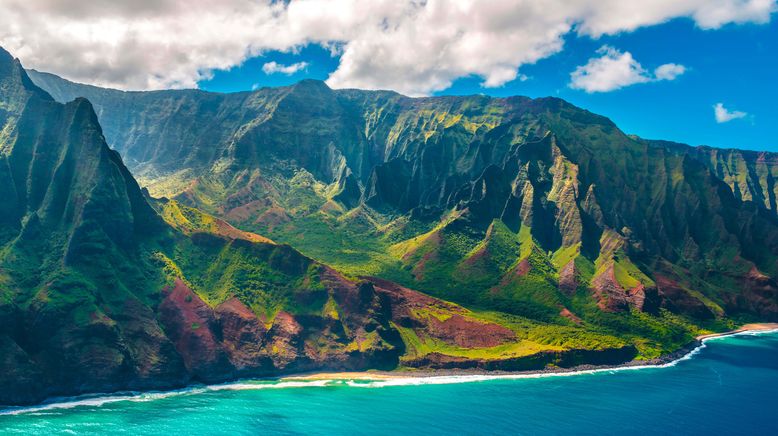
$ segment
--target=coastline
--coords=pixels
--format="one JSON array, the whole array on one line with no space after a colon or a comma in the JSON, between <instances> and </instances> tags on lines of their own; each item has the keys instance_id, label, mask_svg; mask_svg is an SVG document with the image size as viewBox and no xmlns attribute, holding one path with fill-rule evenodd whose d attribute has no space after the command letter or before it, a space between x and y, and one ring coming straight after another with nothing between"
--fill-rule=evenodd
<instances>
[{"instance_id":1,"label":"coastline","mask_svg":"<svg viewBox=\"0 0 778 436\"><path fill-rule=\"evenodd\" d=\"M670 367L683 360L691 358L704 346L706 341L734 335L750 333L754 334L778 332L778 323L755 323L746 325L731 331L701 335L689 344L674 352L652 360L635 360L617 365L583 365L567 368L548 368L540 370L520 371L490 371L461 369L417 370L403 370L381 371L377 370L336 372L328 371L303 373L274 377L238 380L212 385L195 384L183 388L163 391L124 391L87 394L71 397L53 397L35 405L19 406L10 406L0 405L0 416L31 412L56 408L71 408L81 406L98 406L119 401L146 401L178 395L224 390L246 390L276 388L323 387L343 384L354 387L379 387L409 385L462 383L501 379L513 379L568 376L606 372Z\"/></svg>"},{"instance_id":2,"label":"coastline","mask_svg":"<svg viewBox=\"0 0 778 436\"><path fill-rule=\"evenodd\" d=\"M778 323L749 323L751 324L746 324L737 329L731 331L719 333L715 333L697 336L696 340L703 341L709 339L726 336L735 335L740 333L751 332L762 332L769 331L778 330Z\"/></svg>"},{"instance_id":3,"label":"coastline","mask_svg":"<svg viewBox=\"0 0 778 436\"><path fill-rule=\"evenodd\" d=\"M636 369L668 366L695 353L708 340L751 332L761 332L766 333L778 331L778 323L750 323L733 330L724 332L699 335L689 344L677 350L654 359L644 360L634 360L616 365L580 365L568 368L547 368L538 370L518 371L492 371L463 369L407 370L377 371L378 370L333 372L315 372L295 374L279 377L278 381L321 381L325 380L356 381L382 381L413 378L451 377L464 376L509 377L520 377L563 375L625 369Z\"/></svg>"}]
</instances>

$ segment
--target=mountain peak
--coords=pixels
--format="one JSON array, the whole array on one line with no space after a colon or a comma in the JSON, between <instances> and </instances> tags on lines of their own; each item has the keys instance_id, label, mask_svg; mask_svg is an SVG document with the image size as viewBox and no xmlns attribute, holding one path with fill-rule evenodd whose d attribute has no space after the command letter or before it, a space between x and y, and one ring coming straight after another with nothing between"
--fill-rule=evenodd
<instances>
[{"instance_id":1,"label":"mountain peak","mask_svg":"<svg viewBox=\"0 0 778 436\"><path fill-rule=\"evenodd\" d=\"M292 86L301 87L319 88L332 89L325 83L327 82L317 79L313 79L307 78L301 80Z\"/></svg>"},{"instance_id":2,"label":"mountain peak","mask_svg":"<svg viewBox=\"0 0 778 436\"><path fill-rule=\"evenodd\" d=\"M33 83L26 73L19 60L15 58L6 50L0 47L0 108L13 111L14 109L19 107L19 99L26 98L29 94L33 94L42 99L49 100L53 100L50 95Z\"/></svg>"},{"instance_id":3,"label":"mountain peak","mask_svg":"<svg viewBox=\"0 0 778 436\"><path fill-rule=\"evenodd\" d=\"M297 94L316 94L321 95L328 94L332 93L332 90L324 81L315 79L304 79L290 86L290 93Z\"/></svg>"},{"instance_id":4,"label":"mountain peak","mask_svg":"<svg viewBox=\"0 0 778 436\"><path fill-rule=\"evenodd\" d=\"M32 214L39 216L44 227L51 231L70 235L70 249L76 248L72 235L96 228L114 242L121 243L134 238L136 222L147 222L151 207L138 200L142 198L140 190L118 157L113 155L106 143L96 114L90 101L79 96L67 104L56 103L50 95L35 85L30 79L19 61L5 62L11 56L5 50L0 56L0 110L0 131L14 132L1 144L12 171L0 174L0 184L10 186L13 194L0 208L14 223L21 224L25 215Z\"/></svg>"},{"instance_id":5,"label":"mountain peak","mask_svg":"<svg viewBox=\"0 0 778 436\"><path fill-rule=\"evenodd\" d=\"M0 62L11 62L15 59L14 58L10 53L1 46L0 47Z\"/></svg>"}]
</instances>

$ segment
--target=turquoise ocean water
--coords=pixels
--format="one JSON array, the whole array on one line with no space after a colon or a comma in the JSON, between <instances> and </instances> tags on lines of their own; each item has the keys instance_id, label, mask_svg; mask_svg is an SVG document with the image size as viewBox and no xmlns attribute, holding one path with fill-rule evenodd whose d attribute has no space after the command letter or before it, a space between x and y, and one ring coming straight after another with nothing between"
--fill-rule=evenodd
<instances>
[{"instance_id":1,"label":"turquoise ocean water","mask_svg":"<svg viewBox=\"0 0 778 436\"><path fill-rule=\"evenodd\" d=\"M126 397L100 397L0 412L0 434L147 434L151 435L246 434L384 434L388 435L437 434L734 434L778 435L778 332L732 336L709 341L692 356L665 367L596 372L573 375L515 378L450 377L369 382L323 381L305 382L251 381L165 393L149 393Z\"/></svg>"}]
</instances>

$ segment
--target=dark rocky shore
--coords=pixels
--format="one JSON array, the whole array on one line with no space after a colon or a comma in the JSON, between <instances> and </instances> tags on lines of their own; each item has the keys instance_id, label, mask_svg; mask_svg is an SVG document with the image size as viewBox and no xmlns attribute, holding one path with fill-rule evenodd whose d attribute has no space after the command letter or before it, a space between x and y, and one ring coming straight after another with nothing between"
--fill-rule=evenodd
<instances>
[{"instance_id":1,"label":"dark rocky shore","mask_svg":"<svg viewBox=\"0 0 778 436\"><path fill-rule=\"evenodd\" d=\"M272 380L297 379L349 379L358 374L360 378L367 379L373 378L378 379L410 377L476 376L476 375L495 376L559 374L564 374L597 370L619 369L634 367L657 367L671 363L685 357L701 346L706 339L738 334L748 331L769 331L778 330L778 324L753 324L733 331L701 336L695 339L683 347L677 350L654 359L642 360L635 359L618 364L583 364L567 367L551 366L540 369L535 369L512 371L499 369L493 370L487 370L476 368L461 368L427 369L404 368L388 371L379 371L373 370L358 372L329 372L325 370L313 372L288 374L280 374L265 379ZM89 394L76 397L56 397L50 398L37 404L53 403L72 400L78 398L92 398L102 395L131 395L137 392L120 391L95 394ZM161 388L165 390L175 390L199 384ZM227 382L240 380L223 380Z\"/></svg>"}]
</instances>

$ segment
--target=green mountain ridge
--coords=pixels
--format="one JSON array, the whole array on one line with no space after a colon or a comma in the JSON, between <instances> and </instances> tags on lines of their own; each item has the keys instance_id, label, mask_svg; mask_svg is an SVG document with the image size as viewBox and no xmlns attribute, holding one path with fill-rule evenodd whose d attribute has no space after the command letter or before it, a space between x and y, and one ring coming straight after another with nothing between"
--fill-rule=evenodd
<instances>
[{"instance_id":1,"label":"green mountain ridge","mask_svg":"<svg viewBox=\"0 0 778 436\"><path fill-rule=\"evenodd\" d=\"M19 62L0 49L0 196L0 262L0 404L30 403L50 396L125 389L156 389L297 371L420 368L534 369L655 359L689 344L698 333L727 329L747 320L778 320L778 243L773 154L689 146L626 136L612 121L555 98L492 98L484 96L411 98L387 91L332 90L319 80L229 95L194 90L125 92L72 83L50 74L24 70Z\"/></svg>"},{"instance_id":2,"label":"green mountain ridge","mask_svg":"<svg viewBox=\"0 0 778 436\"><path fill-rule=\"evenodd\" d=\"M687 146L629 137L609 120L554 98L493 98L482 96L410 98L388 91L330 90L323 82L306 81L284 88L265 88L252 93L222 94L182 91L128 93L85 87L43 73L31 76L62 101L83 94L96 101L103 123L113 129L107 140L130 162L140 162L132 169L153 195L165 195L223 218L235 226L286 242L350 275L378 275L462 304L560 322L560 312L601 324L601 312L668 311L704 319L750 313L772 319L776 314L774 275L776 271L775 154ZM217 127L219 138L197 133ZM148 99L152 107L175 108L169 112L145 109ZM493 244L494 234L507 235Z\"/></svg>"},{"instance_id":3,"label":"green mountain ridge","mask_svg":"<svg viewBox=\"0 0 778 436\"><path fill-rule=\"evenodd\" d=\"M539 369L549 366L572 366L585 363L618 364L660 347L688 342L697 329L679 318L666 340L655 336L646 347L631 334L617 334L601 327L570 322L553 323L500 312L471 309L425 295L379 277L348 277L286 245L234 226L187 204L213 198L238 204L255 193L217 190L219 177L187 182L194 187L176 199L154 199L141 189L116 151L109 149L92 103L81 97L63 105L32 83L17 59L0 49L0 193L0 405L36 403L48 397L121 390L168 389L194 382L210 382L304 371L421 368ZM308 210L305 199L341 195L349 190L332 182L325 191L311 173L293 172L294 186L258 177L233 176L234 167L228 166L229 181L258 180L284 204L278 215ZM251 150L243 139L235 139L230 148L239 157ZM374 225L367 214L356 212L353 217ZM317 121L308 127L319 129L333 124ZM216 202L202 205L204 209L221 210ZM280 175L289 169L276 162ZM335 209L344 202L327 200ZM248 127L243 136L256 138ZM310 157L298 151L300 160Z\"/></svg>"},{"instance_id":4,"label":"green mountain ridge","mask_svg":"<svg viewBox=\"0 0 778 436\"><path fill-rule=\"evenodd\" d=\"M172 119L199 111L202 107L194 107L198 98L203 99L202 106L210 105L219 107L219 111L209 112L208 116L229 113L226 121L233 120L235 125L220 125L222 138L211 137L203 138L200 142L216 144L228 141L228 135L238 130L248 117L255 121L260 116L251 110L259 105L247 105L239 111L240 116L235 116L234 112L247 101L253 101L251 95L256 93L244 92L229 94L222 94L193 90L142 92L127 92L73 83L52 74L29 70L31 78L63 104L81 95L96 103L97 112L100 116L107 107L112 114L130 107L130 111L156 112L160 120ZM694 147L668 141L657 141L631 137L635 141L650 144L681 155L688 155L703 163L731 187L736 197L744 201L753 201L764 204L767 209L775 210L775 173L777 153L759 152L736 149L721 149L705 146ZM140 152L133 152L132 147L151 148L153 144L137 145L143 141L132 126L154 123L127 117L123 118L107 115L105 118L108 142L138 163L129 165L136 171L136 166L154 159ZM404 98L398 94L386 91L366 92L355 90L334 91L340 95L363 94L363 98L375 94L389 100ZM155 105L152 110L146 110L147 104L161 101L176 101L170 107L170 112L159 111ZM164 138L164 143L177 142L172 136L173 130L164 133L156 132L149 135L147 140ZM279 94L285 92L287 88L266 88L258 92ZM200 125L194 136L202 136L202 132L211 129L212 124ZM176 144L176 148L181 150L183 141ZM177 166L191 167L189 163ZM155 162L154 167L162 166ZM451 99L443 96L442 100Z\"/></svg>"}]
</instances>

